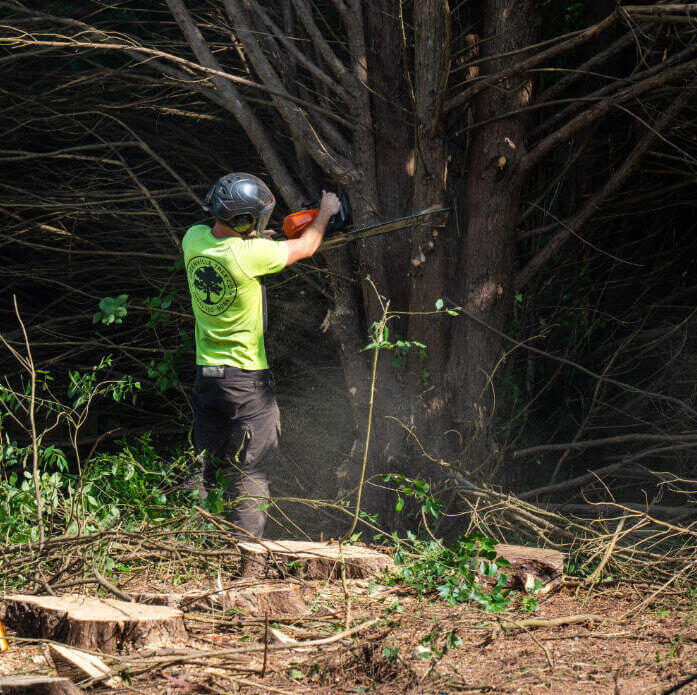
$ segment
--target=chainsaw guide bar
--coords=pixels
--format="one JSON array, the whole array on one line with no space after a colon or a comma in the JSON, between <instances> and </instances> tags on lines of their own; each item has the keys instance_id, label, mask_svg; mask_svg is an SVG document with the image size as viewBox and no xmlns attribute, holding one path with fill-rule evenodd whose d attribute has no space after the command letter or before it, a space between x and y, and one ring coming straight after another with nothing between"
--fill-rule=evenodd
<instances>
[{"instance_id":1,"label":"chainsaw guide bar","mask_svg":"<svg viewBox=\"0 0 697 695\"><path fill-rule=\"evenodd\" d=\"M425 210L400 218L343 231L325 238L317 251L322 252L337 248L353 241L365 239L417 225L428 224L441 227L445 222L445 215L452 210L448 207L439 207Z\"/></svg>"}]
</instances>

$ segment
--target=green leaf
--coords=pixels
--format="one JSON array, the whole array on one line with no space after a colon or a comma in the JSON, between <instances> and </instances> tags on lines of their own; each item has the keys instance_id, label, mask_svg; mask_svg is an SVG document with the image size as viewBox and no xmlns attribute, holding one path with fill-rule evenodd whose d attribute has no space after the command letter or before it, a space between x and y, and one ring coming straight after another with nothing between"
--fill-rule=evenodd
<instances>
[{"instance_id":1,"label":"green leaf","mask_svg":"<svg viewBox=\"0 0 697 695\"><path fill-rule=\"evenodd\" d=\"M305 679L305 675L300 671L296 669L292 668L291 668L289 672L289 675L291 679L297 680L301 680Z\"/></svg>"},{"instance_id":2,"label":"green leaf","mask_svg":"<svg viewBox=\"0 0 697 695\"><path fill-rule=\"evenodd\" d=\"M395 511L399 513L403 510L405 504L404 500L401 496L397 498L395 506Z\"/></svg>"},{"instance_id":3,"label":"green leaf","mask_svg":"<svg viewBox=\"0 0 697 695\"><path fill-rule=\"evenodd\" d=\"M441 298L440 298L436 300L435 304L435 308L438 310L442 310L444 306L444 300Z\"/></svg>"}]
</instances>

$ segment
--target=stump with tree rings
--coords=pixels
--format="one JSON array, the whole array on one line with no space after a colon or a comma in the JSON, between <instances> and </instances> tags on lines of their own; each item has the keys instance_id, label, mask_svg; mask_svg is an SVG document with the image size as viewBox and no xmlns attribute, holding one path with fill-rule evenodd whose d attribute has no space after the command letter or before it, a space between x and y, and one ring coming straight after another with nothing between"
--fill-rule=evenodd
<instances>
[{"instance_id":1,"label":"stump with tree rings","mask_svg":"<svg viewBox=\"0 0 697 695\"><path fill-rule=\"evenodd\" d=\"M11 595L4 597L0 614L0 619L16 631L19 636L46 638L83 649L113 653L163 645L186 644L188 640L182 611L164 606L152 606L115 600L74 595L56 596Z\"/></svg>"}]
</instances>

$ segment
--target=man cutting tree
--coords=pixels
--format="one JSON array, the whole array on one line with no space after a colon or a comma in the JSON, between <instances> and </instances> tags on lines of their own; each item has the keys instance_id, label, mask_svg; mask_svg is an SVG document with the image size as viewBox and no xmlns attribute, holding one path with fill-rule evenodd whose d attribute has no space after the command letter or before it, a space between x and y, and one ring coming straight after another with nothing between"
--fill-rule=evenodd
<instances>
[{"instance_id":1,"label":"man cutting tree","mask_svg":"<svg viewBox=\"0 0 697 695\"><path fill-rule=\"evenodd\" d=\"M195 322L196 356L196 375L193 392L194 424L193 435L197 468L190 485L202 500L206 497L216 466L222 467L224 474L233 479L238 500L234 515L240 538L261 537L267 515L261 508L268 497L268 472L278 447L280 420L272 376L269 370L264 345L265 302L261 278L314 254L321 243L331 216L339 212L340 202L335 194L323 192L317 217L298 238L276 241L266 238L266 227L275 204L275 198L265 183L255 176L244 173L232 173L220 178L208 192L202 208L214 216L215 225L195 224L185 234L182 245Z\"/></svg>"}]
</instances>

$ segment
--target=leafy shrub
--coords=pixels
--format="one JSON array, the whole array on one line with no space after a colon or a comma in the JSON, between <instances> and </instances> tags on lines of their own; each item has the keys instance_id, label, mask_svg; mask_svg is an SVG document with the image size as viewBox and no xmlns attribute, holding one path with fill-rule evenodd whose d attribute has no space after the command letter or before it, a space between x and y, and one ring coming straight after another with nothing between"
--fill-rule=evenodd
<instances>
[{"instance_id":1,"label":"leafy shrub","mask_svg":"<svg viewBox=\"0 0 697 695\"><path fill-rule=\"evenodd\" d=\"M99 310L93 314L92 321L94 323L100 322L105 325L117 324L121 324L127 313L127 303L129 298L129 294L121 294L116 297L103 297L99 303Z\"/></svg>"},{"instance_id":2,"label":"leafy shrub","mask_svg":"<svg viewBox=\"0 0 697 695\"><path fill-rule=\"evenodd\" d=\"M174 481L184 478L189 464L189 456L185 451L167 459L161 458L152 446L149 434L144 434L132 445L122 439L120 452L96 454L82 475L70 472L66 456L61 449L51 446L39 448L40 490L47 529L70 535L76 534L81 525L82 532L94 532L117 524L127 530L137 529L147 522L158 522L189 512L192 501L188 492L174 490ZM21 447L7 441L0 449L0 534L5 543L17 543L38 540L38 527L36 523L37 506L31 471L27 469L31 456L31 446ZM18 467L22 470L9 470Z\"/></svg>"},{"instance_id":3,"label":"leafy shrub","mask_svg":"<svg viewBox=\"0 0 697 695\"><path fill-rule=\"evenodd\" d=\"M511 564L503 558L497 557L495 550L496 541L479 533L460 537L452 549L436 541L425 541L417 539L411 531L407 535L411 547L408 554L399 547L395 555L395 561L402 565L401 578L406 584L417 589L424 594L435 592L446 604L453 605L474 601L488 611L501 611L508 607L510 590L505 589L508 577L499 570ZM498 574L491 587L479 582L479 576L494 578Z\"/></svg>"}]
</instances>

